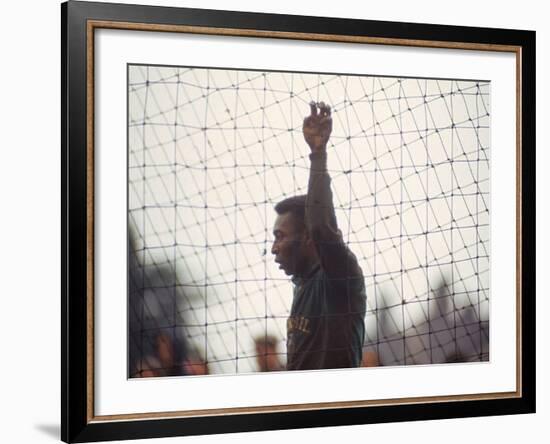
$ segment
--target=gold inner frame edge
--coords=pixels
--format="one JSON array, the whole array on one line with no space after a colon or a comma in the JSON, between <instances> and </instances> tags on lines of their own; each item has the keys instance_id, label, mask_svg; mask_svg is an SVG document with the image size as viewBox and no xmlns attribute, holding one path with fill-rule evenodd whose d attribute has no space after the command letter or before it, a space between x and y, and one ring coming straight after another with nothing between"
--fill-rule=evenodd
<instances>
[{"instance_id":1,"label":"gold inner frame edge","mask_svg":"<svg viewBox=\"0 0 550 444\"><path fill-rule=\"evenodd\" d=\"M87 423L169 418L183 418L207 416L223 416L241 414L253 414L310 410L322 410L338 408L352 408L397 405L485 400L518 398L522 396L522 382L521 287L522 221L521 206L522 192L521 188L522 116L521 100L522 96L522 50L521 46L462 42L456 42L338 35L244 29L138 23L119 21L87 20L87 86L87 180L87 359ZM484 51L495 52L513 52L516 57L516 392L511 392L404 398L377 400L351 401L247 407L237 407L165 412L150 412L95 416L94 411L94 234L94 37L95 28L141 31L188 33L195 34L249 37L367 44Z\"/></svg>"}]
</instances>

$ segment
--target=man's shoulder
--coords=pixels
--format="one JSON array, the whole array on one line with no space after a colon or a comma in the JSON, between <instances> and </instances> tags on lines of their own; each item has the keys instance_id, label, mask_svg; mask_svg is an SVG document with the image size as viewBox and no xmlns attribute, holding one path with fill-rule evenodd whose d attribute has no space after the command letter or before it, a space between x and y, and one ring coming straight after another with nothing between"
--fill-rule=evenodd
<instances>
[{"instance_id":1,"label":"man's shoulder","mask_svg":"<svg viewBox=\"0 0 550 444\"><path fill-rule=\"evenodd\" d=\"M336 278L331 276L324 270L320 266L313 277L317 281L324 281L328 283L332 284L337 287L351 283L352 283L352 288L360 292L365 290L364 276L361 268L356 261L352 270L351 268L346 276Z\"/></svg>"}]
</instances>

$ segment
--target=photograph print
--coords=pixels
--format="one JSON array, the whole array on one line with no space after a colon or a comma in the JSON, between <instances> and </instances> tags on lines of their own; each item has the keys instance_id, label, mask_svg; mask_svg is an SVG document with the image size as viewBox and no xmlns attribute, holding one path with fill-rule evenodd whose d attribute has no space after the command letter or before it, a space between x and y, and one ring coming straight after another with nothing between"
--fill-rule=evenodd
<instances>
[{"instance_id":1,"label":"photograph print","mask_svg":"<svg viewBox=\"0 0 550 444\"><path fill-rule=\"evenodd\" d=\"M323 370L387 366L436 365L489 361L490 266L490 81L479 79L404 78L340 73L287 72L219 68L131 64L127 65L128 197L128 378Z\"/></svg>"}]
</instances>

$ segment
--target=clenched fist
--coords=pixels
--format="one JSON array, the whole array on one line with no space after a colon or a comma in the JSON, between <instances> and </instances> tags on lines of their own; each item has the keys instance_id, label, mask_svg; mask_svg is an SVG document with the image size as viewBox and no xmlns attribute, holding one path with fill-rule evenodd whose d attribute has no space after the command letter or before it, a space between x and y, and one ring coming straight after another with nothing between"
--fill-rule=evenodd
<instances>
[{"instance_id":1,"label":"clenched fist","mask_svg":"<svg viewBox=\"0 0 550 444\"><path fill-rule=\"evenodd\" d=\"M304 119L303 126L303 132L305 140L310 147L311 152L318 152L326 150L326 146L328 142L332 129L332 120L330 106L326 105L322 102L318 103L310 102L311 114Z\"/></svg>"}]
</instances>

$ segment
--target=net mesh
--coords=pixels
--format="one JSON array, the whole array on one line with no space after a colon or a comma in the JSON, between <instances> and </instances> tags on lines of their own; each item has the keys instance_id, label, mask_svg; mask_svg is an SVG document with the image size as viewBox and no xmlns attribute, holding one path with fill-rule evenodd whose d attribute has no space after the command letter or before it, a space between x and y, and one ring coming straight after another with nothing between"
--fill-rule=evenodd
<instances>
[{"instance_id":1,"label":"net mesh","mask_svg":"<svg viewBox=\"0 0 550 444\"><path fill-rule=\"evenodd\" d=\"M489 254L490 82L472 81L129 65L128 70L128 198L129 254L129 375L136 376L258 371L265 354L275 354L284 368L286 353L286 324L292 300L292 283L274 264L271 250L275 203L287 197L308 192L309 150L302 136L302 120L309 112L309 101L323 101L332 105L333 129L328 148L328 171L331 177L336 215L345 240L358 259L364 274L367 296L365 354L381 366L489 360ZM274 344L271 351L259 351L258 342L269 337Z\"/></svg>"}]
</instances>

